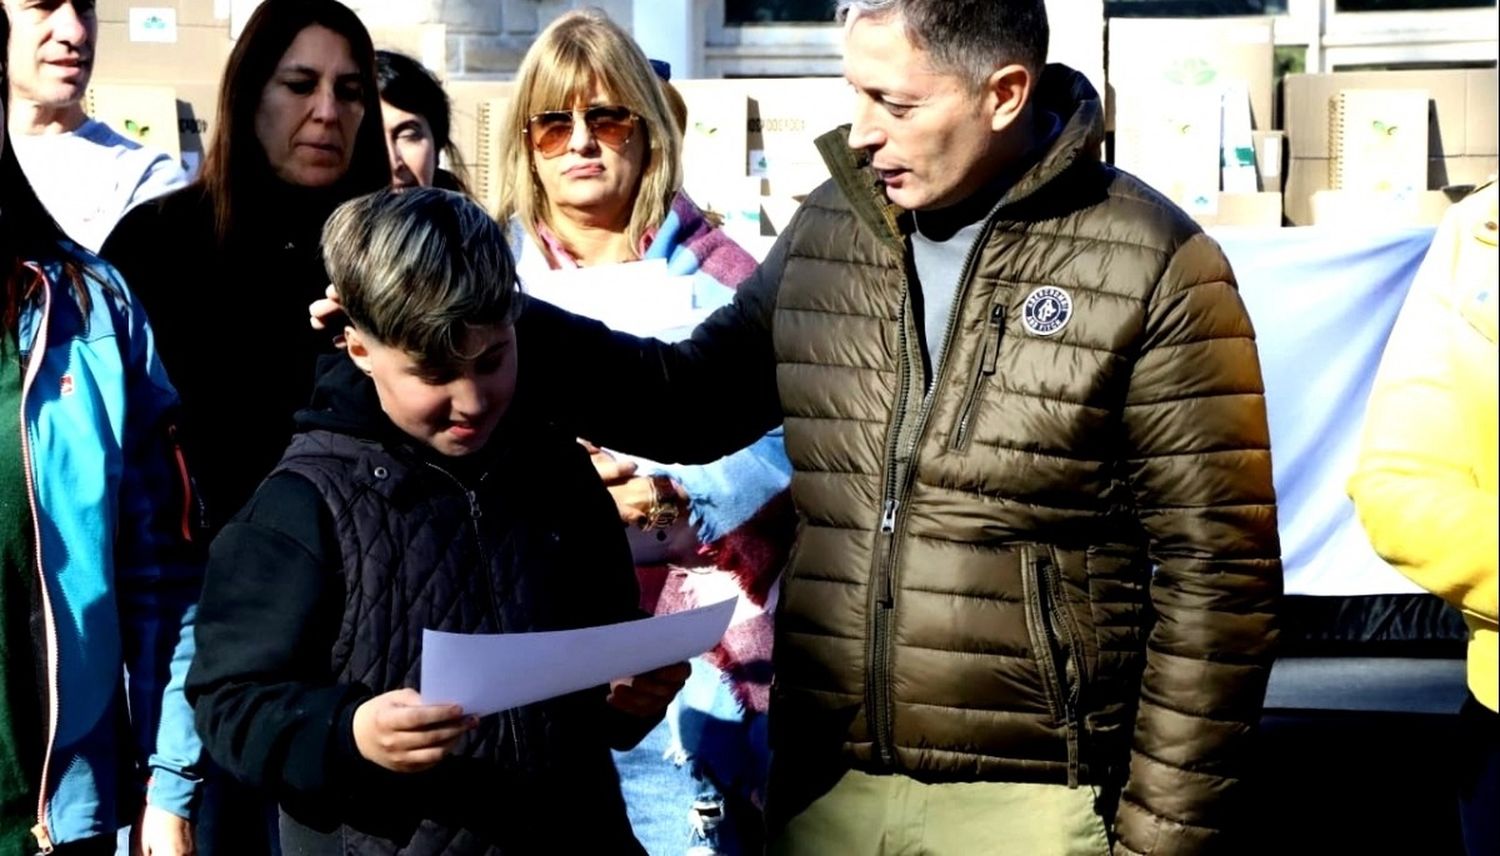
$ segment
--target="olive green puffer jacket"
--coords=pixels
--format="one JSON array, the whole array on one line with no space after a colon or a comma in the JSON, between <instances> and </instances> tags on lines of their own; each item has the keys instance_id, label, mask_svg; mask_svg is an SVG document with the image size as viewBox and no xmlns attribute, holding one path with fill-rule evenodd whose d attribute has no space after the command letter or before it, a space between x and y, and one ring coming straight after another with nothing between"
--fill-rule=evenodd
<instances>
[{"instance_id":1,"label":"olive green puffer jacket","mask_svg":"<svg viewBox=\"0 0 1500 856\"><path fill-rule=\"evenodd\" d=\"M1252 328L1222 252L1183 212L1139 181L1097 160L1103 130L1100 101L1080 75L1053 65L1040 80L1039 103L1064 119L1053 148L1009 191L987 223L957 291L947 341L927 374L907 286L909 215L891 207L838 131L819 141L835 178L810 195L753 280L685 345L594 349L580 326L544 320L522 336L529 359L581 360L626 392L616 405L603 382L578 391L578 373L558 382L593 408L619 407L616 418L579 417L586 437L653 456L701 458L752 438L782 416L801 528L785 575L778 614L772 717L772 811L783 818L826 790L843 770L894 771L928 781L1027 781L1123 788L1114 828L1117 852L1172 854L1227 850L1223 830L1260 711L1273 650L1281 576L1265 408ZM640 402L675 401L695 416L679 428L651 418ZM530 353L542 337L568 343L569 356Z\"/></svg>"}]
</instances>

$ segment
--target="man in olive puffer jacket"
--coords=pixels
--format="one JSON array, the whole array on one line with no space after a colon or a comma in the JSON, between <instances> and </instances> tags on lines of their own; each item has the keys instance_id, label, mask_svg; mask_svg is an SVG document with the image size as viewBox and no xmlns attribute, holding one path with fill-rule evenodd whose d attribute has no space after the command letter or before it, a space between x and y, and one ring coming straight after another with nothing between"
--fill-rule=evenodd
<instances>
[{"instance_id":1,"label":"man in olive puffer jacket","mask_svg":"<svg viewBox=\"0 0 1500 856\"><path fill-rule=\"evenodd\" d=\"M685 344L642 343L538 303L519 322L529 352L521 394L541 396L584 437L663 460L712 460L783 421L801 527L780 595L771 721L774 755L770 793L774 853L1196 854L1235 851L1231 819L1258 721L1275 641L1281 574L1265 406L1253 332L1224 254L1181 210L1140 181L1101 162L1102 100L1080 74L1044 62L1048 31L1042 0L874 0L842 4L846 76L857 93L853 124L818 141L833 177L808 197L755 276ZM695 420L652 420L646 402L696 414Z\"/></svg>"}]
</instances>

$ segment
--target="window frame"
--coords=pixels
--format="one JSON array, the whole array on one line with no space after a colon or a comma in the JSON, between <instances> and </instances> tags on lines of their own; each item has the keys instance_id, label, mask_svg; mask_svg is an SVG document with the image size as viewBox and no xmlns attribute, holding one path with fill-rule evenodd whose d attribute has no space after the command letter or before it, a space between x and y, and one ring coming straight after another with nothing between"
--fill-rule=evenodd
<instances>
[{"instance_id":1,"label":"window frame","mask_svg":"<svg viewBox=\"0 0 1500 856\"><path fill-rule=\"evenodd\" d=\"M726 0L709 0L706 4L706 43L704 47L705 77L838 76L842 74L840 31L835 23L726 24Z\"/></svg>"},{"instance_id":2,"label":"window frame","mask_svg":"<svg viewBox=\"0 0 1500 856\"><path fill-rule=\"evenodd\" d=\"M1319 71L1333 71L1345 66L1378 64L1495 62L1500 57L1497 47L1496 27L1500 17L1495 5L1485 8L1464 8L1412 11L1352 12L1338 11L1337 0L1300 0L1301 5L1317 6L1308 15L1318 15L1321 33Z\"/></svg>"}]
</instances>

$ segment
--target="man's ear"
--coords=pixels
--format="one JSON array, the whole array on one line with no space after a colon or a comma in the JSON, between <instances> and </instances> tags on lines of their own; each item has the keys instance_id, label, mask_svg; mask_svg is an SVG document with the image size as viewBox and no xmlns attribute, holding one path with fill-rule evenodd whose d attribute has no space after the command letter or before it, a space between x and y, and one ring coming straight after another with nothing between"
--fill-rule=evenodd
<instances>
[{"instance_id":1,"label":"man's ear","mask_svg":"<svg viewBox=\"0 0 1500 856\"><path fill-rule=\"evenodd\" d=\"M986 99L992 110L991 118L992 130L998 132L1012 126L1024 112L1029 100L1035 81L1033 74L1024 65L1012 64L995 70L985 81L984 88Z\"/></svg>"},{"instance_id":2,"label":"man's ear","mask_svg":"<svg viewBox=\"0 0 1500 856\"><path fill-rule=\"evenodd\" d=\"M346 350L351 360L367 375L372 373L372 360L368 346L363 340L362 335L355 326L345 326L344 335Z\"/></svg>"}]
</instances>

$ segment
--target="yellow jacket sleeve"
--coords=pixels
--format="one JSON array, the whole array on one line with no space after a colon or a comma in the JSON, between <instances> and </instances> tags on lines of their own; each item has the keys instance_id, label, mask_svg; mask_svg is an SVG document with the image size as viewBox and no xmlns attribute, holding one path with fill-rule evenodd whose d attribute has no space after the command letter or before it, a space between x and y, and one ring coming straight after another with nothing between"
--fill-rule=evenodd
<instances>
[{"instance_id":1,"label":"yellow jacket sleeve","mask_svg":"<svg viewBox=\"0 0 1500 856\"><path fill-rule=\"evenodd\" d=\"M1492 185L1449 211L1413 284L1383 356L1369 404L1359 456L1348 490L1376 551L1401 572L1470 615L1495 623L1497 619L1497 556L1500 552L1496 475L1497 419L1497 317L1496 186Z\"/></svg>"}]
</instances>

